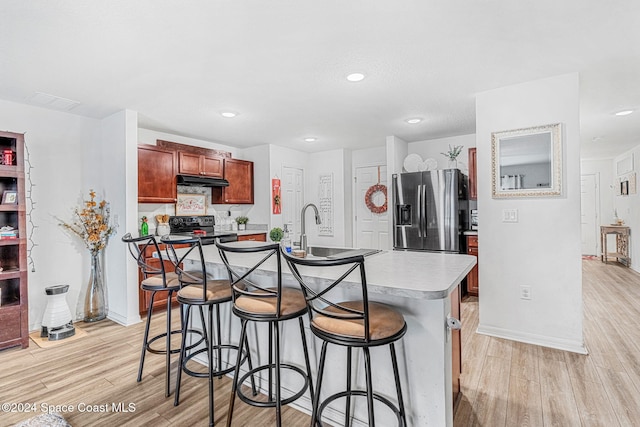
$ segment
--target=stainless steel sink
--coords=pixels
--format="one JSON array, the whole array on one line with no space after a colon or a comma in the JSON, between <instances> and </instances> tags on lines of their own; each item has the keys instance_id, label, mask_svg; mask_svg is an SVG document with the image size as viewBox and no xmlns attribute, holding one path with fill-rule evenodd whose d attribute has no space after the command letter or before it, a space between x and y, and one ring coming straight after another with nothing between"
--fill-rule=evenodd
<instances>
[{"instance_id":1,"label":"stainless steel sink","mask_svg":"<svg viewBox=\"0 0 640 427\"><path fill-rule=\"evenodd\" d=\"M366 256L374 254L380 252L380 250L374 249L345 248L326 247L313 246L308 246L307 250L307 254L318 257L325 257L330 259L343 258L353 256L361 255Z\"/></svg>"}]
</instances>

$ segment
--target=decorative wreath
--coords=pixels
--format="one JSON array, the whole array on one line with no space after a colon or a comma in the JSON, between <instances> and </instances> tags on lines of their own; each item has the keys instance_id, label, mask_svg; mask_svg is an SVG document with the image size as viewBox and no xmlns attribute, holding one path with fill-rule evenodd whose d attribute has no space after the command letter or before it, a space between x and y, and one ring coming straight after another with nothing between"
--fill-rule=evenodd
<instances>
[{"instance_id":1,"label":"decorative wreath","mask_svg":"<svg viewBox=\"0 0 640 427\"><path fill-rule=\"evenodd\" d=\"M365 203L368 209L373 213L379 214L383 213L387 211L387 188L385 185L377 183L379 184L372 185L367 191L365 195ZM373 203L373 195L378 192L382 192L384 195L384 204L378 206Z\"/></svg>"}]
</instances>

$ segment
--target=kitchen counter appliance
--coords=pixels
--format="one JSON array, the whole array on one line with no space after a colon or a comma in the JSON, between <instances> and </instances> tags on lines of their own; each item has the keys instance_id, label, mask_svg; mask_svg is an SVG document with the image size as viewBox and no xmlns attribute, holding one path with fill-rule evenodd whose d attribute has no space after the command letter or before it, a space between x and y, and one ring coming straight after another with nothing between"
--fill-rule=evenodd
<instances>
[{"instance_id":1,"label":"kitchen counter appliance","mask_svg":"<svg viewBox=\"0 0 640 427\"><path fill-rule=\"evenodd\" d=\"M205 215L201 216L171 216L169 219L169 225L171 234L186 234L200 237L202 245L209 245L215 243L215 239L219 237L222 242L226 242L237 241L237 233L222 231L215 231L215 217L210 215Z\"/></svg>"},{"instance_id":2,"label":"kitchen counter appliance","mask_svg":"<svg viewBox=\"0 0 640 427\"><path fill-rule=\"evenodd\" d=\"M454 253L464 252L464 246L462 231L466 229L466 223L468 219L468 206L466 177L457 169L447 169L421 172L393 174L393 191L394 249L402 249Z\"/></svg>"}]
</instances>

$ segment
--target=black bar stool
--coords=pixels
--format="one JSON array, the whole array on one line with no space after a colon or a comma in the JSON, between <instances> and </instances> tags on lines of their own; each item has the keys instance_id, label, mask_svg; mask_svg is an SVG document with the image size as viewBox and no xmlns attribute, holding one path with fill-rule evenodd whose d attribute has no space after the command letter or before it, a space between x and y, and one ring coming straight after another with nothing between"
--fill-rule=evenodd
<instances>
[{"instance_id":1,"label":"black bar stool","mask_svg":"<svg viewBox=\"0 0 640 427\"><path fill-rule=\"evenodd\" d=\"M162 258L161 251L154 236L144 236L135 238L128 232L121 240L127 244L128 250L136 261L142 275L141 289L147 292L152 292L147 309L147 315L137 379L137 383L142 380L145 357L147 352L166 355L166 381L165 396L170 396L170 355L179 353L179 348L171 349L171 334L180 334L182 330L171 330L171 301L174 293L178 291L180 287L177 274L173 272L167 272ZM149 332L152 319L153 306L156 292L167 292L167 322L166 331L149 339ZM152 349L152 343L166 337L165 349ZM199 345L203 340L201 331L192 330L188 332L200 334L200 340L193 344L193 346ZM154 258L152 262L148 260L148 249L155 253L158 258Z\"/></svg>"},{"instance_id":2,"label":"black bar stool","mask_svg":"<svg viewBox=\"0 0 640 427\"><path fill-rule=\"evenodd\" d=\"M307 305L301 290L282 286L281 261L279 244L248 241L222 243L216 240L221 258L228 270L234 297L233 313L241 319L241 329L240 342L247 342L246 331L248 322L260 322L269 324L269 346L268 363L254 368L250 367L247 373L240 377L241 362L239 357L236 365L227 419L227 427L231 426L236 393L243 402L253 406L275 408L277 426L281 427L281 407L302 397L308 387L313 401L313 390L308 350L304 328L303 318L307 311ZM281 341L279 325L283 321L298 319L304 353L306 372L291 363L281 363ZM267 370L268 391L267 400L260 400L247 396L240 387L248 377ZM299 391L287 398L281 398L281 370L287 370L301 377L305 381ZM267 263L276 268L275 283L264 283L268 277L259 278L256 270Z\"/></svg>"},{"instance_id":3,"label":"black bar stool","mask_svg":"<svg viewBox=\"0 0 640 427\"><path fill-rule=\"evenodd\" d=\"M183 371L187 374L195 377L208 378L209 382L209 425L214 426L214 390L213 377L220 377L235 370L235 364L229 362L229 353L234 351L238 353L237 360L241 363L249 357L249 366L252 366L246 341L246 351L240 350L240 346L222 343L220 305L232 301L231 285L228 279L212 279L207 272L202 246L200 238L182 235L165 235L161 240L166 246L167 257L174 265L180 285L177 295L177 300L186 311L183 326L183 331L187 330L191 314L191 310L195 305L199 308L204 334L205 346L192 352L187 355L187 351L194 346L186 346L186 333L183 332L176 385L174 407L179 404L181 377ZM206 373L198 372L189 369L187 365L191 359L202 353L207 353L208 369ZM203 307L208 307L208 323L204 321ZM193 260L195 265L191 268L185 270L184 265L190 265L187 259ZM223 359L223 350L227 355L226 366ZM216 317L214 333L214 310ZM217 337L214 345L214 335Z\"/></svg>"},{"instance_id":4,"label":"black bar stool","mask_svg":"<svg viewBox=\"0 0 640 427\"><path fill-rule=\"evenodd\" d=\"M322 257L314 258L298 258L283 252L283 255L289 266L293 275L300 284L307 300L311 322L310 327L315 336L323 340L314 400L311 426L321 425L322 413L328 404L339 398L346 398L344 426L350 426L350 418L351 396L366 396L369 422L368 426L375 426L374 407L374 400L380 401L392 410L397 417L399 426L406 426L406 418L394 343L405 335L407 327L403 316L391 307L368 299L364 256L358 256L330 259ZM328 343L347 347L347 369L346 390L329 396L320 403L320 397L327 347ZM370 352L369 348L389 344L398 403L395 404L385 397L373 391ZM363 348L366 383L366 390L353 390L351 384L352 348ZM330 284L320 289L309 282L304 275L304 267L334 267L338 272L332 273L332 277L339 277ZM351 287L359 274L361 299L337 302L333 292L353 273L348 280Z\"/></svg>"}]
</instances>

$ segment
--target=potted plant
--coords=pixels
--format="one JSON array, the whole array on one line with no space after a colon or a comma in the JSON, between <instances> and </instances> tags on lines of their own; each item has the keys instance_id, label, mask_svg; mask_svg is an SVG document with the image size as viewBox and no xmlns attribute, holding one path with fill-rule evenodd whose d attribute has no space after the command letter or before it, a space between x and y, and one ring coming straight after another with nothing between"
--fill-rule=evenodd
<instances>
[{"instance_id":1,"label":"potted plant","mask_svg":"<svg viewBox=\"0 0 640 427\"><path fill-rule=\"evenodd\" d=\"M456 145L452 147L449 144L449 150L445 153L440 153L443 155L448 158L448 168L453 169L457 168L458 167L457 162L457 158L461 152L463 147L462 145Z\"/></svg>"},{"instance_id":2,"label":"potted plant","mask_svg":"<svg viewBox=\"0 0 640 427\"><path fill-rule=\"evenodd\" d=\"M235 220L238 225L238 230L245 230L246 228L246 224L248 223L249 219L248 217L244 216L239 216L235 218Z\"/></svg>"},{"instance_id":3,"label":"potted plant","mask_svg":"<svg viewBox=\"0 0 640 427\"><path fill-rule=\"evenodd\" d=\"M284 234L283 230L279 227L274 227L270 232L269 236L272 241L275 242L279 242L283 239Z\"/></svg>"}]
</instances>

